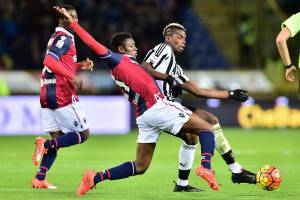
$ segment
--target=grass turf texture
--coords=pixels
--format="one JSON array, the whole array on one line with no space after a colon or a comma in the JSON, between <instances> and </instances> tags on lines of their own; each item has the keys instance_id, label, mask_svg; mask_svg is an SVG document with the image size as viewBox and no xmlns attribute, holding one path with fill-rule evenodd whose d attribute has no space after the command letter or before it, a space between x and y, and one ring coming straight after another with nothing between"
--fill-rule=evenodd
<instances>
[{"instance_id":1,"label":"grass turf texture","mask_svg":"<svg viewBox=\"0 0 300 200\"><path fill-rule=\"evenodd\" d=\"M220 192L213 192L204 181L195 175L194 170L199 163L199 148L196 155L193 169L190 180L191 185L203 188L207 192L197 193L177 193L171 192L174 186L172 182L177 179L178 151L181 141L166 134L162 134L158 143L153 160L149 169L144 175L116 181L106 181L97 185L97 189L89 192L81 199L107 199L112 200L117 199L128 200L137 199L141 200L152 199L178 199L182 200L187 199L207 199L256 200L283 199L294 200L299 199L300 193L299 189L300 179L300 151L299 147L300 139L300 131L296 129L269 130L259 129L248 130L225 128L224 131L232 145L237 160L247 169L255 172L263 165L270 164L279 168L282 175L282 182L280 188L272 192L265 191L257 186L244 184L238 185L231 182L231 174L219 155L216 151L212 165L216 173L216 177L220 185ZM99 170L117 165L135 158L137 132L134 131L127 135L119 136L93 136L84 144L59 150L58 157L55 164L48 174L47 179L59 188L55 190L39 190L31 188L31 179L35 174L36 170L31 161L31 156L34 149L33 141L35 137L29 136L7 137L0 137L0 200L34 199L41 200L74 199L79 198L74 194L81 179L83 171L87 169Z\"/></svg>"}]
</instances>

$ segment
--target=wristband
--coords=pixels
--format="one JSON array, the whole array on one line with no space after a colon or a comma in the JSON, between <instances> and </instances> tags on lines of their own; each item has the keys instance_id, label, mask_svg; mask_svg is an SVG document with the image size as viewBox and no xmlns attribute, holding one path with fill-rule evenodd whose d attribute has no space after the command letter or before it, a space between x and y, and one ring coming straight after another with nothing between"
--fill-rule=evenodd
<instances>
[{"instance_id":1,"label":"wristband","mask_svg":"<svg viewBox=\"0 0 300 200\"><path fill-rule=\"evenodd\" d=\"M292 62L291 64L284 67L287 69L288 69L292 67L293 66Z\"/></svg>"}]
</instances>

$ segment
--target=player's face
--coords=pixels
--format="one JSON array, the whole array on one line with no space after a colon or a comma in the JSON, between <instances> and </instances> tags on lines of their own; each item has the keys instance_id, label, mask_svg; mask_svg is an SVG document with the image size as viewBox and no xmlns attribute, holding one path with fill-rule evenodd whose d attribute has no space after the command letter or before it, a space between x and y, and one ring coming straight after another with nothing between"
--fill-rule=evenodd
<instances>
[{"instance_id":1,"label":"player's face","mask_svg":"<svg viewBox=\"0 0 300 200\"><path fill-rule=\"evenodd\" d=\"M123 45L124 50L124 54L129 55L135 57L137 56L137 46L136 48L135 42L133 38L129 38L125 40L124 43L124 47Z\"/></svg>"},{"instance_id":2,"label":"player's face","mask_svg":"<svg viewBox=\"0 0 300 200\"><path fill-rule=\"evenodd\" d=\"M184 51L186 42L186 35L185 31L181 30L175 30L173 34L169 36L168 35L167 41L168 43L172 48L175 54L176 53L182 53Z\"/></svg>"}]
</instances>

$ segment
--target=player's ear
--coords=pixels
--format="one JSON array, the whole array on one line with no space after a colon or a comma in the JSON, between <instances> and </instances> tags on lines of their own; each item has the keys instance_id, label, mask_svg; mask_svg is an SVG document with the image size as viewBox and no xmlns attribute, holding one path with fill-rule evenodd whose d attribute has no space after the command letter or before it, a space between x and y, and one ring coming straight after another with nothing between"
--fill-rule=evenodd
<instances>
[{"instance_id":1,"label":"player's ear","mask_svg":"<svg viewBox=\"0 0 300 200\"><path fill-rule=\"evenodd\" d=\"M122 55L123 54L127 51L126 50L123 46L119 46L118 49L118 53L119 51Z\"/></svg>"},{"instance_id":2,"label":"player's ear","mask_svg":"<svg viewBox=\"0 0 300 200\"><path fill-rule=\"evenodd\" d=\"M168 43L170 42L170 36L168 35L166 36L165 37L165 42Z\"/></svg>"}]
</instances>

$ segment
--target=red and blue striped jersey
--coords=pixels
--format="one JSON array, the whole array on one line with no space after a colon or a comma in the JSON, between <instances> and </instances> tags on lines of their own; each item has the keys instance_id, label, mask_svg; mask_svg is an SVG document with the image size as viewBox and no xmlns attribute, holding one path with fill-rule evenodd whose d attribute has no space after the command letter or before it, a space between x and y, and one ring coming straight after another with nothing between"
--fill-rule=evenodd
<instances>
[{"instance_id":1,"label":"red and blue striped jersey","mask_svg":"<svg viewBox=\"0 0 300 200\"><path fill-rule=\"evenodd\" d=\"M121 89L124 95L132 104L136 105L136 117L142 115L145 111L151 107L156 103L158 99L163 99L164 97L157 85L154 79L139 65L135 62L131 61L126 55L123 55L109 51L108 55L104 57L99 57L106 61L111 70L112 77L116 83Z\"/></svg>"},{"instance_id":2,"label":"red and blue striped jersey","mask_svg":"<svg viewBox=\"0 0 300 200\"><path fill-rule=\"evenodd\" d=\"M52 72L47 66L44 66L41 77L41 85L40 100L42 108L47 108L54 109L66 106L72 102L73 95L78 101L77 92L73 83L69 78L61 76ZM61 27L57 27L54 34L53 34L48 43L46 54L46 56L50 56L60 63L70 74L75 75L77 70L77 64L76 66L77 59L77 55L74 40L74 36L70 32L65 29Z\"/></svg>"}]
</instances>

